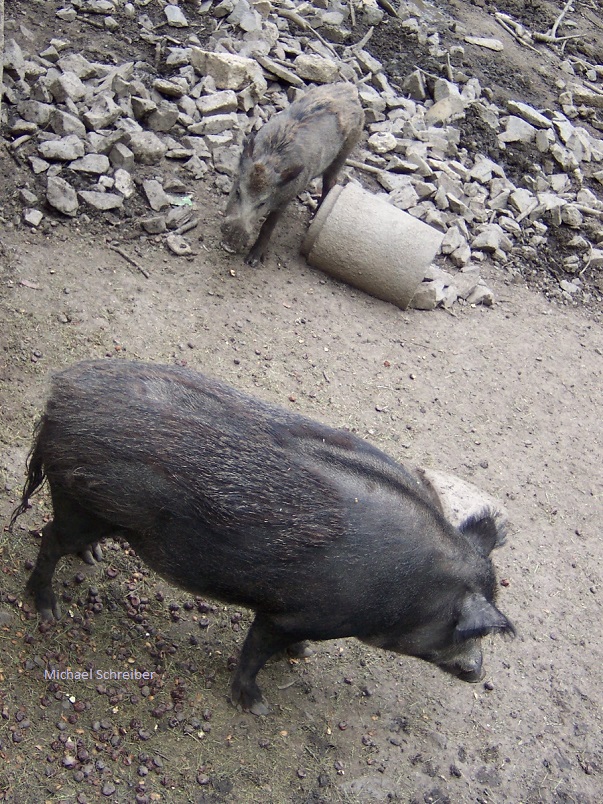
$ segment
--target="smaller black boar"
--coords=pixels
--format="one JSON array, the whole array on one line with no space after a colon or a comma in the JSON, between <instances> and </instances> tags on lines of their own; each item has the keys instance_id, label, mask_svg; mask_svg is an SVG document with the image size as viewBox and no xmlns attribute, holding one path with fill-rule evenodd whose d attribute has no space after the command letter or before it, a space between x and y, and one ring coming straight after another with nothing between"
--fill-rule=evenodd
<instances>
[{"instance_id":1,"label":"smaller black boar","mask_svg":"<svg viewBox=\"0 0 603 804\"><path fill-rule=\"evenodd\" d=\"M347 157L360 137L364 122L364 115L355 85L343 82L313 88L284 111L271 118L257 133L249 135L245 141L239 167L226 207L226 217L221 227L226 247L238 251L246 250L258 225L263 221L259 234L246 258L248 264L254 265L262 259L272 233L287 204L306 188L312 179L322 174L322 193L320 203L336 183L337 176Z\"/></svg>"},{"instance_id":2,"label":"smaller black boar","mask_svg":"<svg viewBox=\"0 0 603 804\"><path fill-rule=\"evenodd\" d=\"M42 618L61 616L51 583L57 562L66 553L84 552L89 559L96 543L108 535L124 537L147 564L171 582L191 592L255 610L255 619L245 640L232 685L232 701L257 714L267 713L255 676L271 656L286 648L302 651L304 641L355 636L370 645L423 659L466 681L479 680L482 672L480 638L491 632L513 633L513 626L494 604L496 584L490 553L503 539L496 517L487 511L453 528L422 484L400 465L363 440L247 396L222 383L187 369L113 359L79 363L56 375L46 408L37 429L22 499L11 520L11 526L47 477L55 518L44 526L38 560L27 585Z\"/></svg>"}]
</instances>

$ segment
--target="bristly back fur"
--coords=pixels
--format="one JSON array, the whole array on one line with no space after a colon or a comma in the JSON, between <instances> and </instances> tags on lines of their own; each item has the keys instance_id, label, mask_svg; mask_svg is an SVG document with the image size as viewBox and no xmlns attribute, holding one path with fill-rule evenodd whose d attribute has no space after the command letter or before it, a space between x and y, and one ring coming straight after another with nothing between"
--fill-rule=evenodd
<instances>
[{"instance_id":1,"label":"bristly back fur","mask_svg":"<svg viewBox=\"0 0 603 804\"><path fill-rule=\"evenodd\" d=\"M249 189L253 195L260 195L266 192L270 185L268 172L265 164L261 162L255 162L250 172L249 185Z\"/></svg>"}]
</instances>

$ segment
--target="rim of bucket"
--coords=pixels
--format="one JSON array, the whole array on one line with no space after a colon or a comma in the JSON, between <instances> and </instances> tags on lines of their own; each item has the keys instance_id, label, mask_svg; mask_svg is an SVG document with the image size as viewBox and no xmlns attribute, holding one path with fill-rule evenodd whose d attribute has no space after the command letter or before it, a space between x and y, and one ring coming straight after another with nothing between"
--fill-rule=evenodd
<instances>
[{"instance_id":1,"label":"rim of bucket","mask_svg":"<svg viewBox=\"0 0 603 804\"><path fill-rule=\"evenodd\" d=\"M339 196L347 185L341 185L337 184L332 188L323 202L311 222L301 247L301 252L305 257L311 252L327 218L331 212Z\"/></svg>"}]
</instances>

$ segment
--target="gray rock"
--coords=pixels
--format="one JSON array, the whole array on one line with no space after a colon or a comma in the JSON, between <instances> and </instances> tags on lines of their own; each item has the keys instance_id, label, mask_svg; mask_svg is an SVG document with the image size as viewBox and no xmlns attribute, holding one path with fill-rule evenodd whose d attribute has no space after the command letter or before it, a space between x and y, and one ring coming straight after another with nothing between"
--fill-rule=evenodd
<instances>
[{"instance_id":1,"label":"gray rock","mask_svg":"<svg viewBox=\"0 0 603 804\"><path fill-rule=\"evenodd\" d=\"M579 228L583 222L583 216L580 210L574 204L567 204L561 208L561 220L568 226L574 228Z\"/></svg>"},{"instance_id":2,"label":"gray rock","mask_svg":"<svg viewBox=\"0 0 603 804\"><path fill-rule=\"evenodd\" d=\"M190 63L191 49L190 47L169 47L167 53L166 60L166 64L171 67L175 67L187 65Z\"/></svg>"},{"instance_id":3,"label":"gray rock","mask_svg":"<svg viewBox=\"0 0 603 804\"><path fill-rule=\"evenodd\" d=\"M384 131L375 133L369 136L367 143L369 149L378 154L384 154L395 150L398 142L395 136L389 132Z\"/></svg>"},{"instance_id":4,"label":"gray rock","mask_svg":"<svg viewBox=\"0 0 603 804\"><path fill-rule=\"evenodd\" d=\"M85 173L100 175L109 171L110 167L110 162L107 156L102 154L88 154L81 158L75 160L70 163L70 169L80 172Z\"/></svg>"},{"instance_id":5,"label":"gray rock","mask_svg":"<svg viewBox=\"0 0 603 804\"><path fill-rule=\"evenodd\" d=\"M134 94L131 98L132 111L137 120L144 120L149 115L157 109L157 103L149 98L140 97Z\"/></svg>"},{"instance_id":6,"label":"gray rock","mask_svg":"<svg viewBox=\"0 0 603 804\"><path fill-rule=\"evenodd\" d=\"M86 97L87 91L86 86L75 73L68 71L54 77L49 84L49 88L56 102L64 102L68 99L75 102L81 100Z\"/></svg>"},{"instance_id":7,"label":"gray rock","mask_svg":"<svg viewBox=\"0 0 603 804\"><path fill-rule=\"evenodd\" d=\"M37 175L46 171L47 171L50 166L50 164L45 160L35 156L30 156L28 160L31 166L33 173Z\"/></svg>"},{"instance_id":8,"label":"gray rock","mask_svg":"<svg viewBox=\"0 0 603 804\"><path fill-rule=\"evenodd\" d=\"M156 215L148 218L142 219L140 223L143 229L150 234L161 234L167 232L167 224L164 216L160 215Z\"/></svg>"},{"instance_id":9,"label":"gray rock","mask_svg":"<svg viewBox=\"0 0 603 804\"><path fill-rule=\"evenodd\" d=\"M500 143L520 142L529 143L534 142L536 135L536 130L534 126L521 118L511 115L507 120L505 131L498 135L498 139Z\"/></svg>"},{"instance_id":10,"label":"gray rock","mask_svg":"<svg viewBox=\"0 0 603 804\"><path fill-rule=\"evenodd\" d=\"M511 113L523 119L535 127L545 129L552 127L552 121L543 114L532 107L525 103L511 100L507 101L507 107Z\"/></svg>"},{"instance_id":11,"label":"gray rock","mask_svg":"<svg viewBox=\"0 0 603 804\"><path fill-rule=\"evenodd\" d=\"M95 131L107 128L119 118L123 113L121 107L114 102L111 96L106 93L96 98L96 99L89 111L83 113L83 119L88 129Z\"/></svg>"},{"instance_id":12,"label":"gray rock","mask_svg":"<svg viewBox=\"0 0 603 804\"><path fill-rule=\"evenodd\" d=\"M406 186L397 188L392 191L389 196L389 201L396 207L403 210L409 210L417 204L418 196L412 184Z\"/></svg>"},{"instance_id":13,"label":"gray rock","mask_svg":"<svg viewBox=\"0 0 603 804\"><path fill-rule=\"evenodd\" d=\"M319 84L336 82L340 77L337 63L330 59L314 54L302 54L294 59L293 66L295 71L299 77L307 81L314 82Z\"/></svg>"},{"instance_id":14,"label":"gray rock","mask_svg":"<svg viewBox=\"0 0 603 804\"><path fill-rule=\"evenodd\" d=\"M200 122L196 123L189 127L189 132L194 135L219 134L225 131L238 127L238 118L236 113L232 112L227 114L215 114L204 117Z\"/></svg>"},{"instance_id":15,"label":"gray rock","mask_svg":"<svg viewBox=\"0 0 603 804\"><path fill-rule=\"evenodd\" d=\"M26 206L33 207L38 203L38 198L36 194L26 188L22 188L19 192L19 198L22 203Z\"/></svg>"},{"instance_id":16,"label":"gray rock","mask_svg":"<svg viewBox=\"0 0 603 804\"><path fill-rule=\"evenodd\" d=\"M417 70L407 76L402 85L405 92L409 94L412 99L419 101L425 101L427 97L427 94L423 77L423 73L419 70Z\"/></svg>"},{"instance_id":17,"label":"gray rock","mask_svg":"<svg viewBox=\"0 0 603 804\"><path fill-rule=\"evenodd\" d=\"M33 228L37 228L41 222L43 218L43 214L40 210L33 208L25 208L22 213L22 215L24 222Z\"/></svg>"},{"instance_id":18,"label":"gray rock","mask_svg":"<svg viewBox=\"0 0 603 804\"><path fill-rule=\"evenodd\" d=\"M56 12L56 16L62 20L68 22L73 22L77 17L77 11L73 8L64 8L60 9Z\"/></svg>"},{"instance_id":19,"label":"gray rock","mask_svg":"<svg viewBox=\"0 0 603 804\"><path fill-rule=\"evenodd\" d=\"M65 136L71 134L75 134L82 138L86 136L86 127L76 115L54 108L51 117L51 126L53 131L60 136Z\"/></svg>"},{"instance_id":20,"label":"gray rock","mask_svg":"<svg viewBox=\"0 0 603 804\"><path fill-rule=\"evenodd\" d=\"M62 55L58 61L58 65L63 73L70 73L74 74L83 81L98 76L95 65L89 62L84 56L75 52Z\"/></svg>"},{"instance_id":21,"label":"gray rock","mask_svg":"<svg viewBox=\"0 0 603 804\"><path fill-rule=\"evenodd\" d=\"M530 190L523 188L517 188L510 194L509 199L510 204L522 215L526 215L537 206L538 202Z\"/></svg>"},{"instance_id":22,"label":"gray rock","mask_svg":"<svg viewBox=\"0 0 603 804\"><path fill-rule=\"evenodd\" d=\"M591 248L590 253L584 257L587 262L589 267L600 270L603 269L603 249L599 248Z\"/></svg>"},{"instance_id":23,"label":"gray rock","mask_svg":"<svg viewBox=\"0 0 603 804\"><path fill-rule=\"evenodd\" d=\"M152 131L161 132L165 132L169 131L174 127L178 120L180 113L177 106L167 101L161 101L156 109L148 116L146 122L147 127Z\"/></svg>"},{"instance_id":24,"label":"gray rock","mask_svg":"<svg viewBox=\"0 0 603 804\"><path fill-rule=\"evenodd\" d=\"M480 281L469 295L466 300L469 304L474 305L481 304L485 306L492 306L494 303L494 294L481 280Z\"/></svg>"},{"instance_id":25,"label":"gray rock","mask_svg":"<svg viewBox=\"0 0 603 804\"><path fill-rule=\"evenodd\" d=\"M439 100L428 109L425 114L425 121L431 125L446 122L456 115L463 113L466 105L460 96L450 95Z\"/></svg>"},{"instance_id":26,"label":"gray rock","mask_svg":"<svg viewBox=\"0 0 603 804\"><path fill-rule=\"evenodd\" d=\"M214 169L219 173L225 174L229 176L233 176L238 172L240 156L239 153L230 147L215 148L212 156Z\"/></svg>"},{"instance_id":27,"label":"gray rock","mask_svg":"<svg viewBox=\"0 0 603 804\"><path fill-rule=\"evenodd\" d=\"M209 95L205 95L197 99L196 106L200 113L205 116L210 115L231 113L236 112L238 104L237 96L235 92L231 90L222 90Z\"/></svg>"},{"instance_id":28,"label":"gray rock","mask_svg":"<svg viewBox=\"0 0 603 804\"><path fill-rule=\"evenodd\" d=\"M212 154L207 145L205 138L188 135L182 138L182 144L193 151L195 155L202 159L210 158ZM229 140L230 143L233 140Z\"/></svg>"},{"instance_id":29,"label":"gray rock","mask_svg":"<svg viewBox=\"0 0 603 804\"><path fill-rule=\"evenodd\" d=\"M33 100L21 101L17 106L17 110L20 116L26 121L33 123L37 126L44 127L48 125L54 110L53 105Z\"/></svg>"},{"instance_id":30,"label":"gray rock","mask_svg":"<svg viewBox=\"0 0 603 804\"><path fill-rule=\"evenodd\" d=\"M180 206L172 207L167 213L165 217L167 228L173 230L180 228L193 219L193 211L192 206L187 205L185 206Z\"/></svg>"},{"instance_id":31,"label":"gray rock","mask_svg":"<svg viewBox=\"0 0 603 804\"><path fill-rule=\"evenodd\" d=\"M170 200L163 187L157 180L152 179L150 180L143 181L142 186L148 202L152 209L157 212L170 207Z\"/></svg>"},{"instance_id":32,"label":"gray rock","mask_svg":"<svg viewBox=\"0 0 603 804\"><path fill-rule=\"evenodd\" d=\"M579 168L579 162L575 155L569 149L564 147L558 143L553 143L550 148L550 153L564 171L571 172Z\"/></svg>"},{"instance_id":33,"label":"gray rock","mask_svg":"<svg viewBox=\"0 0 603 804\"><path fill-rule=\"evenodd\" d=\"M485 225L477 236L473 240L471 246L473 250L479 250L491 252L499 250L510 250L512 244L499 225L494 223Z\"/></svg>"},{"instance_id":34,"label":"gray rock","mask_svg":"<svg viewBox=\"0 0 603 804\"><path fill-rule=\"evenodd\" d=\"M136 192L136 187L133 179L129 171L120 167L115 170L114 177L114 189L119 193L126 198L132 197Z\"/></svg>"},{"instance_id":35,"label":"gray rock","mask_svg":"<svg viewBox=\"0 0 603 804\"><path fill-rule=\"evenodd\" d=\"M69 135L58 139L41 142L38 146L38 151L43 158L55 161L70 161L83 156L85 152L84 142L76 135Z\"/></svg>"},{"instance_id":36,"label":"gray rock","mask_svg":"<svg viewBox=\"0 0 603 804\"><path fill-rule=\"evenodd\" d=\"M191 50L191 62L196 72L204 76L209 74L214 80L217 89L224 89L241 90L251 84L258 99L262 97L266 90L267 83L262 73L261 68L255 60L228 53L216 53L205 51L194 46Z\"/></svg>"},{"instance_id":37,"label":"gray rock","mask_svg":"<svg viewBox=\"0 0 603 804\"><path fill-rule=\"evenodd\" d=\"M279 79L287 83L297 87L304 87L304 82L296 74L282 65L267 57L268 56L257 55L256 58L257 62L268 72L275 76Z\"/></svg>"},{"instance_id":38,"label":"gray rock","mask_svg":"<svg viewBox=\"0 0 603 804\"><path fill-rule=\"evenodd\" d=\"M130 148L122 142L118 142L113 147L109 153L109 160L115 168L121 168L129 172L133 171L135 159L134 155Z\"/></svg>"},{"instance_id":39,"label":"gray rock","mask_svg":"<svg viewBox=\"0 0 603 804\"><path fill-rule=\"evenodd\" d=\"M3 66L6 73L19 79L24 79L25 59L22 49L14 38L5 39L4 48L2 53L3 59Z\"/></svg>"},{"instance_id":40,"label":"gray rock","mask_svg":"<svg viewBox=\"0 0 603 804\"><path fill-rule=\"evenodd\" d=\"M420 284L415 293L409 306L415 309L428 311L436 308L439 303L443 300L445 284L443 280L431 280L424 281Z\"/></svg>"},{"instance_id":41,"label":"gray rock","mask_svg":"<svg viewBox=\"0 0 603 804\"><path fill-rule=\"evenodd\" d=\"M66 215L72 217L74 217L79 207L76 190L65 180L57 176L49 176L47 182L47 202L50 206Z\"/></svg>"},{"instance_id":42,"label":"gray rock","mask_svg":"<svg viewBox=\"0 0 603 804\"><path fill-rule=\"evenodd\" d=\"M134 132L130 135L128 145L134 155L135 161L141 164L150 165L158 163L165 154L167 147L157 135L152 132L141 131L139 132Z\"/></svg>"},{"instance_id":43,"label":"gray rock","mask_svg":"<svg viewBox=\"0 0 603 804\"><path fill-rule=\"evenodd\" d=\"M88 191L80 191L79 196L90 206L100 211L107 211L123 207L123 197L117 194L108 192Z\"/></svg>"},{"instance_id":44,"label":"gray rock","mask_svg":"<svg viewBox=\"0 0 603 804\"><path fill-rule=\"evenodd\" d=\"M90 153L100 153L108 155L116 144L125 140L128 135L124 132L120 130L109 130L103 133L93 132L88 132L87 139L86 151Z\"/></svg>"},{"instance_id":45,"label":"gray rock","mask_svg":"<svg viewBox=\"0 0 603 804\"><path fill-rule=\"evenodd\" d=\"M205 176L209 169L207 164L195 154L184 164L185 170L192 175L193 178L198 180Z\"/></svg>"},{"instance_id":46,"label":"gray rock","mask_svg":"<svg viewBox=\"0 0 603 804\"><path fill-rule=\"evenodd\" d=\"M169 4L164 7L164 12L166 16L168 25L172 27L181 28L188 27L189 24L182 10L176 5Z\"/></svg>"},{"instance_id":47,"label":"gray rock","mask_svg":"<svg viewBox=\"0 0 603 804\"><path fill-rule=\"evenodd\" d=\"M456 248L450 255L450 259L453 264L454 265L459 268L463 268L470 263L472 254L468 243L465 241Z\"/></svg>"},{"instance_id":48,"label":"gray rock","mask_svg":"<svg viewBox=\"0 0 603 804\"><path fill-rule=\"evenodd\" d=\"M440 248L441 253L447 255L451 253L464 244L466 244L466 240L465 238L457 226L451 226L446 233L442 241Z\"/></svg>"},{"instance_id":49,"label":"gray rock","mask_svg":"<svg viewBox=\"0 0 603 804\"><path fill-rule=\"evenodd\" d=\"M166 243L171 252L178 256L186 256L192 254L191 246L188 243L183 237L174 233L170 233L166 239Z\"/></svg>"},{"instance_id":50,"label":"gray rock","mask_svg":"<svg viewBox=\"0 0 603 804\"><path fill-rule=\"evenodd\" d=\"M169 98L178 99L185 95L189 89L187 81L183 80L182 81L161 79L156 79L153 83L153 88L162 95L163 95Z\"/></svg>"}]
</instances>

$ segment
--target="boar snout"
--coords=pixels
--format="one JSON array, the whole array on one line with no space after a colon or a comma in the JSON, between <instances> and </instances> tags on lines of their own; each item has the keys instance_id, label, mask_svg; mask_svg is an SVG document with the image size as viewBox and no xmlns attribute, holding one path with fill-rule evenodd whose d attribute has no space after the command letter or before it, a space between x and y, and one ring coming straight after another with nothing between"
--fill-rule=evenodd
<instances>
[{"instance_id":1,"label":"boar snout","mask_svg":"<svg viewBox=\"0 0 603 804\"><path fill-rule=\"evenodd\" d=\"M238 253L244 251L250 243L252 232L246 227L241 219L233 218L226 218L221 225L221 231L223 242L227 249Z\"/></svg>"},{"instance_id":2,"label":"boar snout","mask_svg":"<svg viewBox=\"0 0 603 804\"><path fill-rule=\"evenodd\" d=\"M471 683L478 683L485 675L485 671L482 666L483 658L482 651L478 644L464 646L463 652L452 661L448 661L443 663L438 663L438 667L445 672L455 677L460 680Z\"/></svg>"}]
</instances>

